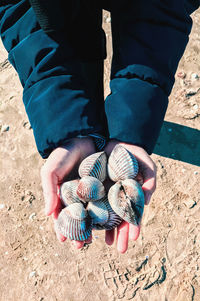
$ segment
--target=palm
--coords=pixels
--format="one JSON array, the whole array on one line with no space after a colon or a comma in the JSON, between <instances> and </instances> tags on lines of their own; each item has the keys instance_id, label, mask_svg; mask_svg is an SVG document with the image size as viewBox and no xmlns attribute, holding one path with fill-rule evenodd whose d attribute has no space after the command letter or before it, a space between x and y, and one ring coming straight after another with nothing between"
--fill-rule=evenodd
<instances>
[{"instance_id":1,"label":"palm","mask_svg":"<svg viewBox=\"0 0 200 301\"><path fill-rule=\"evenodd\" d=\"M45 211L47 215L53 214L54 220L56 220L61 209L61 204L58 192L59 186L71 173L76 171L76 168L84 158L95 152L95 149L92 140L88 138L77 138L69 141L65 146L55 149L51 154L44 165L41 170L41 174L42 184L45 202ZM67 240L58 230L55 222L55 231L57 236L60 241ZM77 242L76 244L78 248L83 246L84 242Z\"/></svg>"},{"instance_id":2,"label":"palm","mask_svg":"<svg viewBox=\"0 0 200 301\"><path fill-rule=\"evenodd\" d=\"M107 145L105 150L109 156L115 145L119 143L125 147L137 158L139 166L139 173L136 179L142 186L143 191L145 196L145 202L146 206L149 203L151 196L154 191L156 187L156 167L154 163L144 149L140 147L133 145L122 143L116 141L112 141ZM128 245L128 241L129 239L133 240L137 240L139 236L140 232L140 225L136 225L130 224L124 221L118 226L117 231L117 247L118 251L122 253L126 252ZM115 230L106 231L105 240L108 245L112 245L114 241L115 235Z\"/></svg>"}]
</instances>

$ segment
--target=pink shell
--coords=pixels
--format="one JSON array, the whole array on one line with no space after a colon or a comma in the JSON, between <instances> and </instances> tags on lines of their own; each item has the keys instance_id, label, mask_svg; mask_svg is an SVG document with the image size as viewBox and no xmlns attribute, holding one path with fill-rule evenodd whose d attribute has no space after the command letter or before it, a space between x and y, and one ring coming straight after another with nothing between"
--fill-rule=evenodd
<instances>
[{"instance_id":1,"label":"pink shell","mask_svg":"<svg viewBox=\"0 0 200 301\"><path fill-rule=\"evenodd\" d=\"M80 199L86 202L91 201L96 201L103 198L105 195L106 194L104 186L98 179L90 176L86 176L81 179L80 180L77 189L77 194Z\"/></svg>"}]
</instances>

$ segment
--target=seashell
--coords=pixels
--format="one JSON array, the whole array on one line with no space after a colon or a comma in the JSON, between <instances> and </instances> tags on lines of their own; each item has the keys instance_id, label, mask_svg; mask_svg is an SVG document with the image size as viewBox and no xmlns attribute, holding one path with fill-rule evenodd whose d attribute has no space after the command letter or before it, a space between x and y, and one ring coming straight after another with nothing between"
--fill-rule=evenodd
<instances>
[{"instance_id":1,"label":"seashell","mask_svg":"<svg viewBox=\"0 0 200 301\"><path fill-rule=\"evenodd\" d=\"M108 199L110 204L112 208L121 218L130 223L137 225L140 223L144 208L144 194L140 185L135 180L131 179L125 179L127 180L119 181L113 185L110 189L108 193Z\"/></svg>"},{"instance_id":2,"label":"seashell","mask_svg":"<svg viewBox=\"0 0 200 301\"><path fill-rule=\"evenodd\" d=\"M85 240L91 235L92 229L92 220L87 211L81 203L73 203L63 209L60 213L57 220L57 226L62 235L72 240L84 241Z\"/></svg>"},{"instance_id":3,"label":"seashell","mask_svg":"<svg viewBox=\"0 0 200 301\"><path fill-rule=\"evenodd\" d=\"M81 201L78 197L77 193L76 192L79 182L79 180L78 179L66 182L64 182L60 187L60 197L62 202L64 206L67 206L74 203L80 203Z\"/></svg>"},{"instance_id":4,"label":"seashell","mask_svg":"<svg viewBox=\"0 0 200 301\"><path fill-rule=\"evenodd\" d=\"M89 215L91 216L93 225L94 227L97 224L102 225L106 223L108 221L109 217L109 213L106 205L104 201L102 200L98 200L100 201L91 202L89 203L87 208L88 212Z\"/></svg>"},{"instance_id":5,"label":"seashell","mask_svg":"<svg viewBox=\"0 0 200 301\"><path fill-rule=\"evenodd\" d=\"M120 145L116 145L112 151L108 160L108 173L109 177L112 181L116 182L120 180L123 180L136 177L138 173L138 163L136 159L133 154L130 153L127 149Z\"/></svg>"},{"instance_id":6,"label":"seashell","mask_svg":"<svg viewBox=\"0 0 200 301\"><path fill-rule=\"evenodd\" d=\"M100 230L110 230L117 227L122 221L122 220L112 209L108 201L107 197L104 198L104 199L94 202L90 202L88 206L88 212L92 218L93 228L93 229Z\"/></svg>"},{"instance_id":7,"label":"seashell","mask_svg":"<svg viewBox=\"0 0 200 301\"><path fill-rule=\"evenodd\" d=\"M99 152L89 156L82 161L79 167L79 173L80 177L89 176L90 176L94 177L98 179L102 182L104 182L107 176L107 156L105 152Z\"/></svg>"},{"instance_id":8,"label":"seashell","mask_svg":"<svg viewBox=\"0 0 200 301\"><path fill-rule=\"evenodd\" d=\"M86 176L81 179L80 180L77 189L77 194L80 199L86 202L91 201L96 201L104 197L106 193L105 190L104 186L97 178L89 176Z\"/></svg>"}]
</instances>

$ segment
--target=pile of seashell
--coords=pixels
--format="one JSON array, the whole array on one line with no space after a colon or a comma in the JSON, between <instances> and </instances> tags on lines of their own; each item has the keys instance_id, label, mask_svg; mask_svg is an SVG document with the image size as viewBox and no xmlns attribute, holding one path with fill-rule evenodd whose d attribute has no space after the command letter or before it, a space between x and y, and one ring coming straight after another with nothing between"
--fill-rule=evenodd
<instances>
[{"instance_id":1,"label":"pile of seashell","mask_svg":"<svg viewBox=\"0 0 200 301\"><path fill-rule=\"evenodd\" d=\"M60 213L57 220L58 229L64 236L73 240L84 241L91 235L92 229L100 229L110 230L118 226L124 220L133 224L138 225L142 217L144 206L144 195L140 184L134 179L138 173L138 163L136 159L127 149L120 145L116 145L107 160L106 152L99 152L92 155L83 160L79 167L79 173L80 179L77 179L63 183L60 188L60 197L64 208ZM107 193L104 184L107 178L114 182Z\"/></svg>"}]
</instances>

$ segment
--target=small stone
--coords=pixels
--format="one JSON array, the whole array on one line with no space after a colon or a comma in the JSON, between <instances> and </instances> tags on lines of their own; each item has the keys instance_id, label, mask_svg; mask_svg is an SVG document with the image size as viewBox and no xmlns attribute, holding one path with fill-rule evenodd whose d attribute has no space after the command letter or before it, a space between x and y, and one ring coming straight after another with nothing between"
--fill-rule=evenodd
<instances>
[{"instance_id":1,"label":"small stone","mask_svg":"<svg viewBox=\"0 0 200 301\"><path fill-rule=\"evenodd\" d=\"M105 19L106 23L110 23L111 21L111 17L108 17Z\"/></svg>"},{"instance_id":2,"label":"small stone","mask_svg":"<svg viewBox=\"0 0 200 301\"><path fill-rule=\"evenodd\" d=\"M193 109L197 110L199 107L197 104L194 104L193 107Z\"/></svg>"},{"instance_id":3,"label":"small stone","mask_svg":"<svg viewBox=\"0 0 200 301\"><path fill-rule=\"evenodd\" d=\"M186 203L186 204L189 209L191 209L197 204L196 201L195 201L191 199L189 199Z\"/></svg>"},{"instance_id":4,"label":"small stone","mask_svg":"<svg viewBox=\"0 0 200 301\"><path fill-rule=\"evenodd\" d=\"M181 71L177 73L177 75L179 78L184 79L186 77L186 73L182 71Z\"/></svg>"},{"instance_id":5,"label":"small stone","mask_svg":"<svg viewBox=\"0 0 200 301\"><path fill-rule=\"evenodd\" d=\"M0 204L0 209L4 209L5 208L5 204Z\"/></svg>"},{"instance_id":6,"label":"small stone","mask_svg":"<svg viewBox=\"0 0 200 301\"><path fill-rule=\"evenodd\" d=\"M190 98L192 96L196 95L198 91L199 90L189 89L191 90L187 90L185 96L186 98Z\"/></svg>"},{"instance_id":7,"label":"small stone","mask_svg":"<svg viewBox=\"0 0 200 301\"><path fill-rule=\"evenodd\" d=\"M196 171L195 170L194 175L198 175L198 171Z\"/></svg>"},{"instance_id":8,"label":"small stone","mask_svg":"<svg viewBox=\"0 0 200 301\"><path fill-rule=\"evenodd\" d=\"M8 251L7 252L6 250L5 255L8 255Z\"/></svg>"},{"instance_id":9,"label":"small stone","mask_svg":"<svg viewBox=\"0 0 200 301\"><path fill-rule=\"evenodd\" d=\"M195 73L192 73L191 78L191 80L195 81L193 80L199 80L199 75Z\"/></svg>"},{"instance_id":10,"label":"small stone","mask_svg":"<svg viewBox=\"0 0 200 301\"><path fill-rule=\"evenodd\" d=\"M40 230L44 230L44 227L42 226L40 226Z\"/></svg>"},{"instance_id":11,"label":"small stone","mask_svg":"<svg viewBox=\"0 0 200 301\"><path fill-rule=\"evenodd\" d=\"M168 132L172 132L172 129L170 128L169 127Z\"/></svg>"},{"instance_id":12,"label":"small stone","mask_svg":"<svg viewBox=\"0 0 200 301\"><path fill-rule=\"evenodd\" d=\"M34 218L36 215L36 213L32 213L29 217L29 219L34 219Z\"/></svg>"},{"instance_id":13,"label":"small stone","mask_svg":"<svg viewBox=\"0 0 200 301\"><path fill-rule=\"evenodd\" d=\"M55 257L58 257L58 253L55 253Z\"/></svg>"},{"instance_id":14,"label":"small stone","mask_svg":"<svg viewBox=\"0 0 200 301\"><path fill-rule=\"evenodd\" d=\"M36 276L36 271L32 271L31 273L30 271L29 278L31 278Z\"/></svg>"},{"instance_id":15,"label":"small stone","mask_svg":"<svg viewBox=\"0 0 200 301\"><path fill-rule=\"evenodd\" d=\"M1 129L1 133L9 131L9 126L7 125L2 125Z\"/></svg>"}]
</instances>

